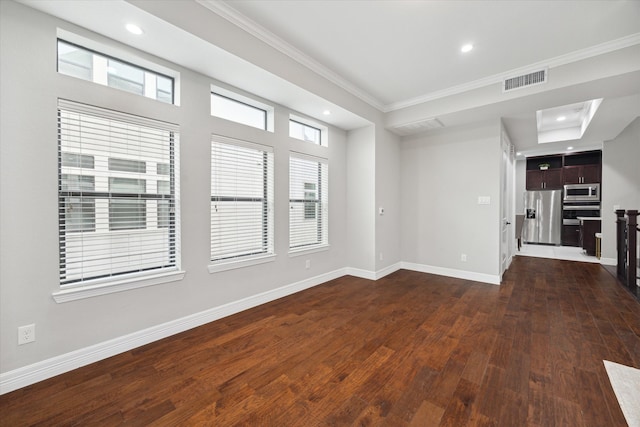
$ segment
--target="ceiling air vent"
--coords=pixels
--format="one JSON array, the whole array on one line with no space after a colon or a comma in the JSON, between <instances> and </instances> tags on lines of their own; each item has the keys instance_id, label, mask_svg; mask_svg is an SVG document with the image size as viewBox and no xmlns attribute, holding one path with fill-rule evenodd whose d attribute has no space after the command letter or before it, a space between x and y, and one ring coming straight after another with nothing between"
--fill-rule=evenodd
<instances>
[{"instance_id":1,"label":"ceiling air vent","mask_svg":"<svg viewBox=\"0 0 640 427\"><path fill-rule=\"evenodd\" d=\"M503 84L503 92L507 92L518 89L548 82L547 81L547 68L541 70L518 76L504 79Z\"/></svg>"},{"instance_id":2,"label":"ceiling air vent","mask_svg":"<svg viewBox=\"0 0 640 427\"><path fill-rule=\"evenodd\" d=\"M403 136L440 128L444 126L437 118L430 118L406 124L393 126L391 129L393 131L397 134Z\"/></svg>"}]
</instances>

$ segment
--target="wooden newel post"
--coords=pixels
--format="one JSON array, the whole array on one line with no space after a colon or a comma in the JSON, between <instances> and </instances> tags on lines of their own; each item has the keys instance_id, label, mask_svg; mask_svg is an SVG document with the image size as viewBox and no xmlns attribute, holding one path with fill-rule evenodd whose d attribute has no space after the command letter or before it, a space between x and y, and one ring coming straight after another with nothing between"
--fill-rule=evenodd
<instances>
[{"instance_id":1,"label":"wooden newel post","mask_svg":"<svg viewBox=\"0 0 640 427\"><path fill-rule=\"evenodd\" d=\"M638 295L638 288L636 284L637 264L637 228L638 224L637 220L638 214L638 210L629 210L626 212L627 216L627 240L628 258L627 281L627 285L634 295Z\"/></svg>"},{"instance_id":2,"label":"wooden newel post","mask_svg":"<svg viewBox=\"0 0 640 427\"><path fill-rule=\"evenodd\" d=\"M624 230L626 226L626 222L624 216L625 211L621 209L615 210L616 218L616 238L617 260L617 275L622 279L625 275L624 267L625 267L626 254L626 250L624 246L625 240Z\"/></svg>"}]
</instances>

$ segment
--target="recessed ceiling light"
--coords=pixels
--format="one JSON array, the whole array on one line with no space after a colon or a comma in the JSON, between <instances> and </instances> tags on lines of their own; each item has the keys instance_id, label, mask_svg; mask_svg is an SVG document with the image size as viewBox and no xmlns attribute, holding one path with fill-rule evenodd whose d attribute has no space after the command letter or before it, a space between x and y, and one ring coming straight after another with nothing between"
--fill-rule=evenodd
<instances>
[{"instance_id":1,"label":"recessed ceiling light","mask_svg":"<svg viewBox=\"0 0 640 427\"><path fill-rule=\"evenodd\" d=\"M469 52L473 49L473 45L471 44L466 44L461 47L461 52L465 53Z\"/></svg>"},{"instance_id":2,"label":"recessed ceiling light","mask_svg":"<svg viewBox=\"0 0 640 427\"><path fill-rule=\"evenodd\" d=\"M331 113L331 111L329 110L324 110L323 113L323 115L330 115Z\"/></svg>"},{"instance_id":3,"label":"recessed ceiling light","mask_svg":"<svg viewBox=\"0 0 640 427\"><path fill-rule=\"evenodd\" d=\"M137 25L132 23L128 23L127 25L126 23L126 29L131 33L136 35L140 35L144 33L144 31Z\"/></svg>"},{"instance_id":4,"label":"recessed ceiling light","mask_svg":"<svg viewBox=\"0 0 640 427\"><path fill-rule=\"evenodd\" d=\"M521 152L517 152L516 154L517 156L521 156L523 154Z\"/></svg>"},{"instance_id":5,"label":"recessed ceiling light","mask_svg":"<svg viewBox=\"0 0 640 427\"><path fill-rule=\"evenodd\" d=\"M572 150L575 148L573 146L569 146L568 148L567 146L567 150Z\"/></svg>"},{"instance_id":6,"label":"recessed ceiling light","mask_svg":"<svg viewBox=\"0 0 640 427\"><path fill-rule=\"evenodd\" d=\"M558 116L556 120L560 122L564 121L565 119L566 121L566 117L564 116Z\"/></svg>"}]
</instances>

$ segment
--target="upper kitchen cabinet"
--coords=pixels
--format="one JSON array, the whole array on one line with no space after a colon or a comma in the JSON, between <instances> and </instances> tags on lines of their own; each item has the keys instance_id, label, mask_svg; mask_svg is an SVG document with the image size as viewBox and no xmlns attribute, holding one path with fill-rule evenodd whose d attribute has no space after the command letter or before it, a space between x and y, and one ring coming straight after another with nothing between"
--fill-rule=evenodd
<instances>
[{"instance_id":1,"label":"upper kitchen cabinet","mask_svg":"<svg viewBox=\"0 0 640 427\"><path fill-rule=\"evenodd\" d=\"M554 190L563 188L563 159L561 155L551 156L533 157L527 158L526 171L526 190Z\"/></svg>"},{"instance_id":2,"label":"upper kitchen cabinet","mask_svg":"<svg viewBox=\"0 0 640 427\"><path fill-rule=\"evenodd\" d=\"M564 156L563 176L564 184L580 184L585 183L589 184L601 182L601 150L573 154Z\"/></svg>"}]
</instances>

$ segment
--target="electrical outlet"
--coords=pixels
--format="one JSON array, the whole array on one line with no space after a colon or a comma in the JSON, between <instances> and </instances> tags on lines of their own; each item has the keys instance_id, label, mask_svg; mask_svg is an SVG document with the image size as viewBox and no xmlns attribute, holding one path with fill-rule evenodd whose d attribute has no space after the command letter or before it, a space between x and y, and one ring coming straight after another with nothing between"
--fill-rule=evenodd
<instances>
[{"instance_id":1,"label":"electrical outlet","mask_svg":"<svg viewBox=\"0 0 640 427\"><path fill-rule=\"evenodd\" d=\"M461 254L461 261L463 262L467 262L467 254L463 254L465 253Z\"/></svg>"},{"instance_id":2,"label":"electrical outlet","mask_svg":"<svg viewBox=\"0 0 640 427\"><path fill-rule=\"evenodd\" d=\"M383 254L381 251L379 254L379 260L382 261L384 260Z\"/></svg>"},{"instance_id":3,"label":"electrical outlet","mask_svg":"<svg viewBox=\"0 0 640 427\"><path fill-rule=\"evenodd\" d=\"M311 265L311 261L310 260L306 260L305 264L305 268L308 269L309 269Z\"/></svg>"},{"instance_id":4,"label":"electrical outlet","mask_svg":"<svg viewBox=\"0 0 640 427\"><path fill-rule=\"evenodd\" d=\"M23 345L35 341L35 324L28 325L22 326L18 328L18 345Z\"/></svg>"}]
</instances>

